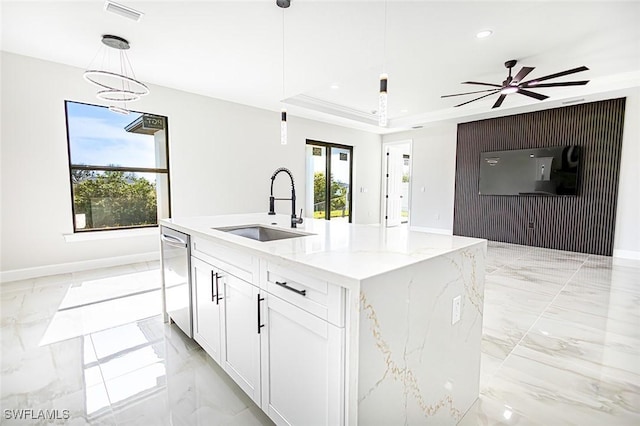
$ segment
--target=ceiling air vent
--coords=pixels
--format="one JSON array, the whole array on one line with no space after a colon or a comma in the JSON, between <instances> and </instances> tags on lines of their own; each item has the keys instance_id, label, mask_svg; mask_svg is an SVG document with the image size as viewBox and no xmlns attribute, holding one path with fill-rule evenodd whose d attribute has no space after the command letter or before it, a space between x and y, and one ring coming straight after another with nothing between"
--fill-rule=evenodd
<instances>
[{"instance_id":1,"label":"ceiling air vent","mask_svg":"<svg viewBox=\"0 0 640 426\"><path fill-rule=\"evenodd\" d=\"M144 14L143 13L131 8L114 2L109 0L106 0L104 6L105 10L135 21L139 21Z\"/></svg>"}]
</instances>

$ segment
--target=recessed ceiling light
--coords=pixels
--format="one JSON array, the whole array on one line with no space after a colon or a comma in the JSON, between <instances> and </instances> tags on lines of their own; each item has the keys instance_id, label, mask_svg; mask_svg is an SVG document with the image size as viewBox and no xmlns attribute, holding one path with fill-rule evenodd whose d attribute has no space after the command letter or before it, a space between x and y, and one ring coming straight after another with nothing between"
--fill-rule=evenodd
<instances>
[{"instance_id":1,"label":"recessed ceiling light","mask_svg":"<svg viewBox=\"0 0 640 426\"><path fill-rule=\"evenodd\" d=\"M340 88L340 86L339 85L334 83L335 84L333 84L329 87L334 90L336 90Z\"/></svg>"},{"instance_id":2,"label":"recessed ceiling light","mask_svg":"<svg viewBox=\"0 0 640 426\"><path fill-rule=\"evenodd\" d=\"M476 37L480 39L488 37L491 35L492 35L493 31L491 30L482 30L476 34Z\"/></svg>"}]
</instances>

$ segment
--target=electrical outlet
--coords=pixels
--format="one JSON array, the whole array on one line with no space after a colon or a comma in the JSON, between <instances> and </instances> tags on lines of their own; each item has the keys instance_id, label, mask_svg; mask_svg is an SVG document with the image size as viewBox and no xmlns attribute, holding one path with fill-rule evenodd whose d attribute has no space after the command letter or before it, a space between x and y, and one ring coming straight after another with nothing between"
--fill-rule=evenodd
<instances>
[{"instance_id":1,"label":"electrical outlet","mask_svg":"<svg viewBox=\"0 0 640 426\"><path fill-rule=\"evenodd\" d=\"M461 295L459 295L454 298L453 297L452 306L452 325L456 324L460 319L461 317Z\"/></svg>"}]
</instances>

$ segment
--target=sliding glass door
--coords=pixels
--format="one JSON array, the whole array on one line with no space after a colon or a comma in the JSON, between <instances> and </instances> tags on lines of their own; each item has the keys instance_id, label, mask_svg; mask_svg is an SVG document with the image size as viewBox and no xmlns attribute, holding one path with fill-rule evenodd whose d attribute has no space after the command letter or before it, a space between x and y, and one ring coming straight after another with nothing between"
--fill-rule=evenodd
<instances>
[{"instance_id":1,"label":"sliding glass door","mask_svg":"<svg viewBox=\"0 0 640 426\"><path fill-rule=\"evenodd\" d=\"M307 211L313 211L313 217L319 219L351 221L352 215L351 189L352 175L352 160L353 148L349 146L307 140L306 152L307 172Z\"/></svg>"}]
</instances>

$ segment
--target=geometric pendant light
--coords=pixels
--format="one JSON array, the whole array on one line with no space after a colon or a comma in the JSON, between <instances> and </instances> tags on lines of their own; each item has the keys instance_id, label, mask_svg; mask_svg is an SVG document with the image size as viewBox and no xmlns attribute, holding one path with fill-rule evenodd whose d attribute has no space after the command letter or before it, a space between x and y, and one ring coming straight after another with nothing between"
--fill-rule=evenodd
<instances>
[{"instance_id":1,"label":"geometric pendant light","mask_svg":"<svg viewBox=\"0 0 640 426\"><path fill-rule=\"evenodd\" d=\"M103 45L96 55L83 75L85 80L98 87L97 97L102 100L121 103L123 107L113 106L109 107L112 111L127 114L126 103L138 100L149 93L149 88L143 83L136 79L133 69L126 53L130 46L126 39L113 35L102 35L102 41ZM93 66L98 56L102 56L99 68Z\"/></svg>"}]
</instances>

